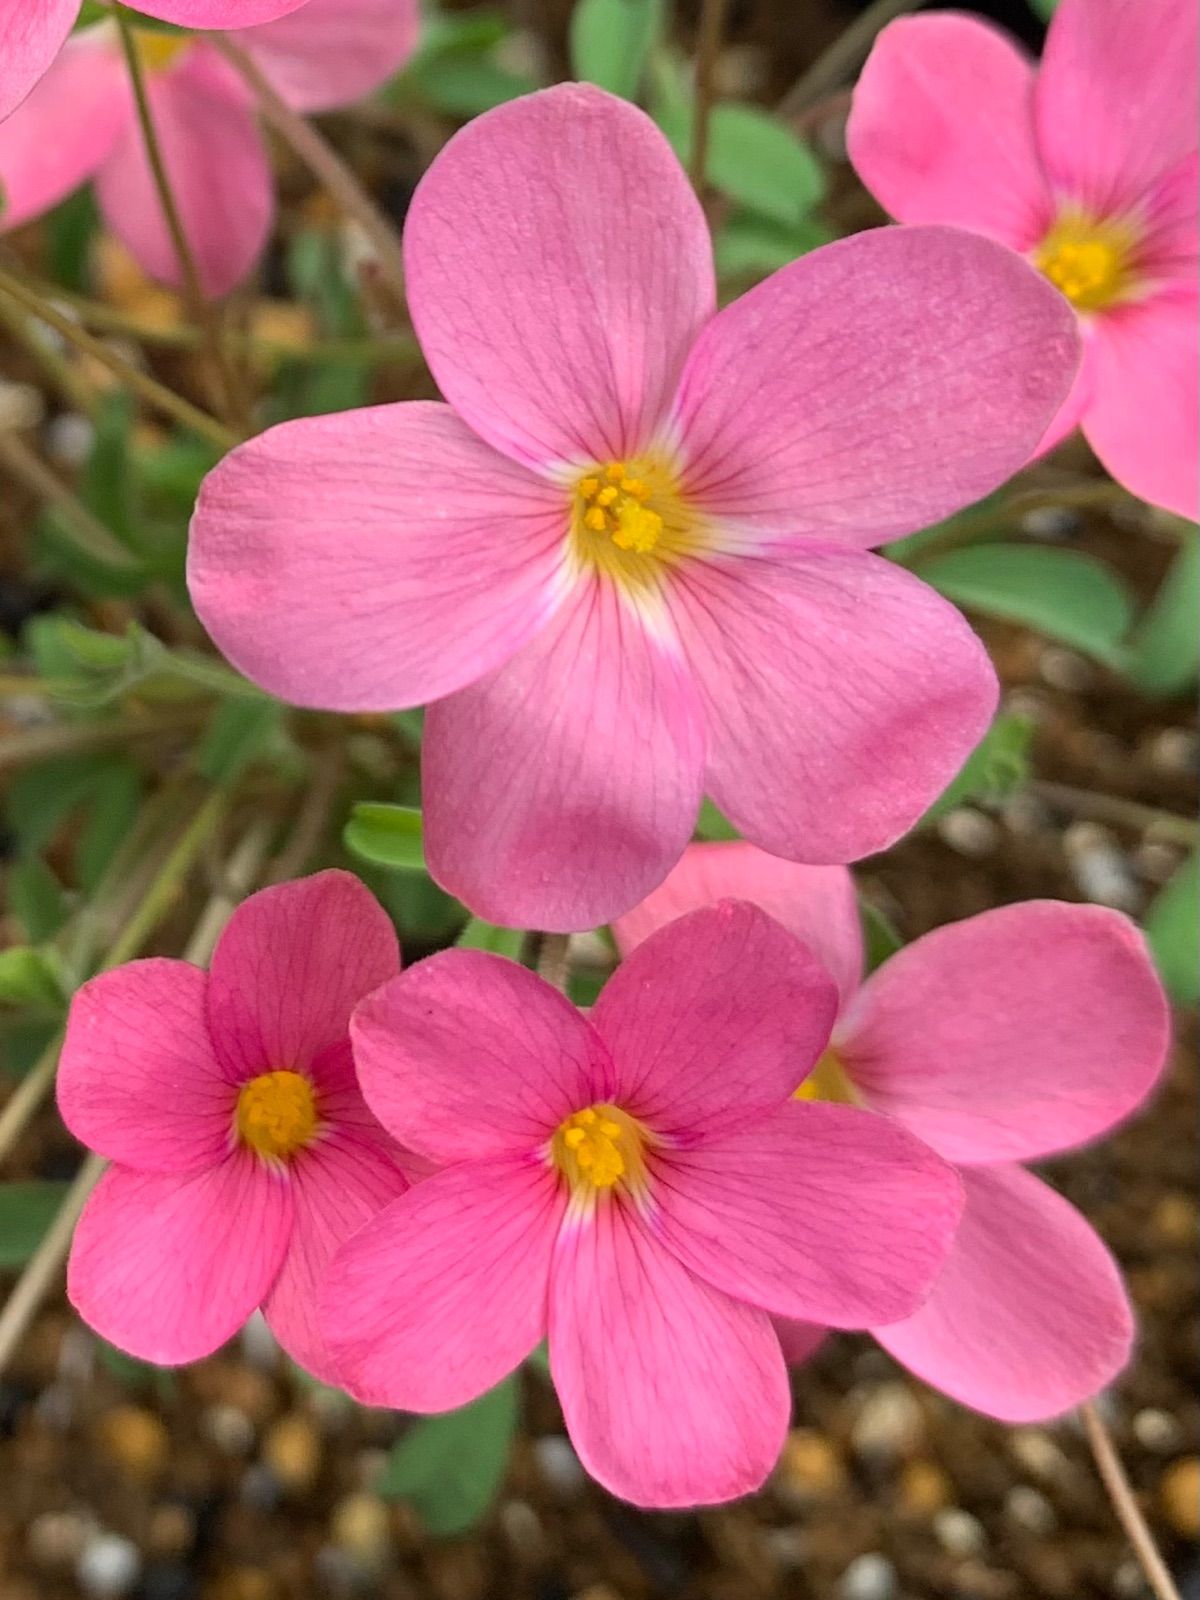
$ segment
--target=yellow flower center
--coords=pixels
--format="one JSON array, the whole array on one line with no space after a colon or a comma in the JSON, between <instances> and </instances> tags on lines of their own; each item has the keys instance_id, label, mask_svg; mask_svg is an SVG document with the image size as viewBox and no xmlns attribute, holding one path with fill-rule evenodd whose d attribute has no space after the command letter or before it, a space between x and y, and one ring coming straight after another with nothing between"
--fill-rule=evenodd
<instances>
[{"instance_id":1,"label":"yellow flower center","mask_svg":"<svg viewBox=\"0 0 1200 1600\"><path fill-rule=\"evenodd\" d=\"M1075 213L1063 213L1036 249L1034 264L1080 311L1094 311L1106 308L1127 295L1132 283L1132 261L1137 240L1133 230L1125 223L1093 220Z\"/></svg>"},{"instance_id":2,"label":"yellow flower center","mask_svg":"<svg viewBox=\"0 0 1200 1600\"><path fill-rule=\"evenodd\" d=\"M149 73L160 72L173 65L184 51L189 47L192 41L188 34L161 31L154 29L137 29L134 36L138 58L144 70Z\"/></svg>"},{"instance_id":3,"label":"yellow flower center","mask_svg":"<svg viewBox=\"0 0 1200 1600\"><path fill-rule=\"evenodd\" d=\"M644 1186L645 1173L644 1153L648 1135L638 1122L615 1105L599 1104L574 1113L563 1121L551 1140L551 1157L555 1166L567 1180L575 1198L593 1201L598 1191L610 1190L619 1184L637 1190Z\"/></svg>"},{"instance_id":4,"label":"yellow flower center","mask_svg":"<svg viewBox=\"0 0 1200 1600\"><path fill-rule=\"evenodd\" d=\"M827 1049L819 1059L813 1070L794 1093L793 1098L802 1100L854 1104L858 1103L859 1097L840 1059L832 1049Z\"/></svg>"},{"instance_id":5,"label":"yellow flower center","mask_svg":"<svg viewBox=\"0 0 1200 1600\"><path fill-rule=\"evenodd\" d=\"M645 554L654 550L663 532L664 523L662 515L647 504L651 496L650 485L622 462L610 462L601 471L588 474L577 485L578 513L584 529L596 535L609 537L619 549Z\"/></svg>"},{"instance_id":6,"label":"yellow flower center","mask_svg":"<svg viewBox=\"0 0 1200 1600\"><path fill-rule=\"evenodd\" d=\"M689 508L683 498L675 468L663 457L651 455L630 461L611 461L593 466L577 479L572 490L571 529L573 551L580 561L633 589L656 586L664 567L699 549L705 542L705 520Z\"/></svg>"},{"instance_id":7,"label":"yellow flower center","mask_svg":"<svg viewBox=\"0 0 1200 1600\"><path fill-rule=\"evenodd\" d=\"M317 1131L319 1121L313 1087L306 1077L291 1070L276 1070L259 1075L245 1084L239 1093L235 1117L236 1132L240 1141L264 1157L276 1159L289 1157L312 1140Z\"/></svg>"}]
</instances>

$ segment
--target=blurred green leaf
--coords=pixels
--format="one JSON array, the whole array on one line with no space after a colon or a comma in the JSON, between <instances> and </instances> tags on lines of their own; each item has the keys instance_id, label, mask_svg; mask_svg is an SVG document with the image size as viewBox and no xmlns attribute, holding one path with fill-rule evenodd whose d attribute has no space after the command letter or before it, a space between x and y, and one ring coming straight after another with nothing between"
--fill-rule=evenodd
<instances>
[{"instance_id":1,"label":"blurred green leaf","mask_svg":"<svg viewBox=\"0 0 1200 1600\"><path fill-rule=\"evenodd\" d=\"M702 802L695 830L700 838L706 840L735 840L741 837L736 829L710 799L705 797Z\"/></svg>"},{"instance_id":2,"label":"blurred green leaf","mask_svg":"<svg viewBox=\"0 0 1200 1600\"><path fill-rule=\"evenodd\" d=\"M737 102L723 102L713 107L709 119L706 180L749 211L787 228L804 221L825 193L824 173L812 152L789 128L762 109ZM693 134L690 109L659 101L657 119L685 166L689 161Z\"/></svg>"},{"instance_id":3,"label":"blurred green leaf","mask_svg":"<svg viewBox=\"0 0 1200 1600\"><path fill-rule=\"evenodd\" d=\"M438 14L427 20L417 53L384 93L393 102L414 97L451 116L469 118L539 87L528 75L505 66L495 58L495 48L507 38L511 30L506 18L497 11L482 11L463 14Z\"/></svg>"},{"instance_id":4,"label":"blurred green leaf","mask_svg":"<svg viewBox=\"0 0 1200 1600\"><path fill-rule=\"evenodd\" d=\"M860 895L858 902L864 942L864 970L868 975L903 947L903 940L891 921L878 907Z\"/></svg>"},{"instance_id":5,"label":"blurred green leaf","mask_svg":"<svg viewBox=\"0 0 1200 1600\"><path fill-rule=\"evenodd\" d=\"M90 628L65 615L35 617L24 631L41 675L55 680L56 695L79 708L98 709L135 688L145 697L172 700L195 697L196 691L259 700L265 698L258 688L217 659L185 649L170 649L136 622L129 624L124 634L118 635Z\"/></svg>"},{"instance_id":6,"label":"blurred green leaf","mask_svg":"<svg viewBox=\"0 0 1200 1600\"><path fill-rule=\"evenodd\" d=\"M922 824L932 821L959 805L973 800L993 805L999 804L1017 789L1029 774L1029 753L1034 731L1033 721L1010 713L1001 713L966 760L960 771L921 819Z\"/></svg>"},{"instance_id":7,"label":"blurred green leaf","mask_svg":"<svg viewBox=\"0 0 1200 1600\"><path fill-rule=\"evenodd\" d=\"M570 19L569 47L572 70L576 77L593 83L628 100L636 100L649 53L660 34L663 20L663 0L578 0Z\"/></svg>"},{"instance_id":8,"label":"blurred green leaf","mask_svg":"<svg viewBox=\"0 0 1200 1600\"><path fill-rule=\"evenodd\" d=\"M721 227L715 236L714 245L718 274L723 278L769 274L832 239L833 233L822 224L812 219L782 224L748 213L735 213Z\"/></svg>"},{"instance_id":9,"label":"blurred green leaf","mask_svg":"<svg viewBox=\"0 0 1200 1600\"><path fill-rule=\"evenodd\" d=\"M358 802L354 807L343 834L343 842L352 853L373 864L407 872L425 872L421 811L413 807L374 802Z\"/></svg>"},{"instance_id":10,"label":"blurred green leaf","mask_svg":"<svg viewBox=\"0 0 1200 1600\"><path fill-rule=\"evenodd\" d=\"M1186 859L1152 901L1144 919L1144 929L1164 984L1178 1004L1192 1005L1200 1001L1200 849Z\"/></svg>"},{"instance_id":11,"label":"blurred green leaf","mask_svg":"<svg viewBox=\"0 0 1200 1600\"><path fill-rule=\"evenodd\" d=\"M1000 618L1025 625L1107 662L1115 661L1132 620L1133 606L1129 591L1115 573L1091 557L1077 552L1025 544L989 543L956 550L914 564L921 577L957 604Z\"/></svg>"},{"instance_id":12,"label":"blurred green leaf","mask_svg":"<svg viewBox=\"0 0 1200 1600\"><path fill-rule=\"evenodd\" d=\"M57 1012L65 1008L66 998L60 965L54 950L19 944L0 951L0 1003Z\"/></svg>"},{"instance_id":13,"label":"blurred green leaf","mask_svg":"<svg viewBox=\"0 0 1200 1600\"><path fill-rule=\"evenodd\" d=\"M480 950L504 956L515 961L520 960L526 936L525 930L497 926L472 916L454 943L460 948Z\"/></svg>"},{"instance_id":14,"label":"blurred green leaf","mask_svg":"<svg viewBox=\"0 0 1200 1600\"><path fill-rule=\"evenodd\" d=\"M89 248L92 238L99 228L99 214L92 187L86 184L76 190L49 213L41 227L46 240L46 265L50 279L69 290L84 292L88 289Z\"/></svg>"},{"instance_id":15,"label":"blurred green leaf","mask_svg":"<svg viewBox=\"0 0 1200 1600\"><path fill-rule=\"evenodd\" d=\"M136 549L135 529L136 523L131 466L134 407L130 395L120 391L112 391L102 397L94 422L93 442L79 482L80 497L89 510L123 542Z\"/></svg>"},{"instance_id":16,"label":"blurred green leaf","mask_svg":"<svg viewBox=\"0 0 1200 1600\"><path fill-rule=\"evenodd\" d=\"M68 901L59 880L40 855L31 855L14 863L10 870L8 886L9 909L22 925L29 940L38 944L54 936L65 923L69 914Z\"/></svg>"},{"instance_id":17,"label":"blurred green leaf","mask_svg":"<svg viewBox=\"0 0 1200 1600\"><path fill-rule=\"evenodd\" d=\"M230 698L218 706L201 739L195 757L198 770L212 782L223 785L231 784L257 756L264 756L283 727L283 706L270 699L251 700Z\"/></svg>"},{"instance_id":18,"label":"blurred green leaf","mask_svg":"<svg viewBox=\"0 0 1200 1600\"><path fill-rule=\"evenodd\" d=\"M87 797L87 819L76 838L73 858L79 886L88 894L97 887L104 872L131 829L139 811L143 790L141 774L134 763L121 756L114 756L105 761L97 770Z\"/></svg>"},{"instance_id":19,"label":"blurred green leaf","mask_svg":"<svg viewBox=\"0 0 1200 1600\"><path fill-rule=\"evenodd\" d=\"M1200 628L1196 625L1200 612L1200 534L1194 531L1187 533L1171 567L1129 641L1123 661L1124 673L1145 693L1167 696L1184 690L1196 679L1200 665Z\"/></svg>"},{"instance_id":20,"label":"blurred green leaf","mask_svg":"<svg viewBox=\"0 0 1200 1600\"><path fill-rule=\"evenodd\" d=\"M1030 7L1035 14L1048 23L1054 14L1061 0L1029 0Z\"/></svg>"},{"instance_id":21,"label":"blurred green leaf","mask_svg":"<svg viewBox=\"0 0 1200 1600\"><path fill-rule=\"evenodd\" d=\"M517 1424L518 1398L516 1378L510 1378L462 1409L417 1421L395 1446L376 1490L385 1497L407 1500L414 1506L429 1533L438 1538L454 1537L468 1531L483 1519L503 1481Z\"/></svg>"},{"instance_id":22,"label":"blurred green leaf","mask_svg":"<svg viewBox=\"0 0 1200 1600\"><path fill-rule=\"evenodd\" d=\"M32 1180L0 1184L0 1270L15 1270L25 1265L37 1248L58 1212L68 1187L67 1183L45 1180Z\"/></svg>"}]
</instances>

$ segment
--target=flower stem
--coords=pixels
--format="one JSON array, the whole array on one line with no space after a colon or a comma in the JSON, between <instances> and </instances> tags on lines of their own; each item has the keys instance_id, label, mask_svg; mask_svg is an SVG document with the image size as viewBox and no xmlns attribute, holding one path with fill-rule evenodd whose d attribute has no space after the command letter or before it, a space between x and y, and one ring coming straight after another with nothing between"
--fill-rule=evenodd
<instances>
[{"instance_id":1,"label":"flower stem","mask_svg":"<svg viewBox=\"0 0 1200 1600\"><path fill-rule=\"evenodd\" d=\"M17 434L0 428L0 465L36 496L54 508L59 515L63 529L81 554L111 569L127 572L139 570L141 565L135 558Z\"/></svg>"},{"instance_id":2,"label":"flower stem","mask_svg":"<svg viewBox=\"0 0 1200 1600\"><path fill-rule=\"evenodd\" d=\"M703 0L699 25L695 74L695 98L689 168L691 180L698 193L703 193L707 162L709 125L714 89L715 70L720 47L728 0Z\"/></svg>"},{"instance_id":3,"label":"flower stem","mask_svg":"<svg viewBox=\"0 0 1200 1600\"><path fill-rule=\"evenodd\" d=\"M1080 1407L1081 1419L1100 1475L1115 1511L1133 1548L1150 1588L1159 1600L1181 1600L1179 1592L1165 1564L1141 1511L1112 1439L1093 1402L1088 1401Z\"/></svg>"},{"instance_id":4,"label":"flower stem","mask_svg":"<svg viewBox=\"0 0 1200 1600\"><path fill-rule=\"evenodd\" d=\"M567 992L570 970L570 935L558 933L544 933L541 938L537 960L537 971L539 976L563 993Z\"/></svg>"}]
</instances>

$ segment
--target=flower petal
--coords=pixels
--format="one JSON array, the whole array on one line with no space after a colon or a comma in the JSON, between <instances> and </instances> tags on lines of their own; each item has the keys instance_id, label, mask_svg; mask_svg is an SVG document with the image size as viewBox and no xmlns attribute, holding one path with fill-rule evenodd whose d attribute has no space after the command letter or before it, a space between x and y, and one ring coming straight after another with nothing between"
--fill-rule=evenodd
<instances>
[{"instance_id":1,"label":"flower petal","mask_svg":"<svg viewBox=\"0 0 1200 1600\"><path fill-rule=\"evenodd\" d=\"M697 692L672 640L661 639L608 580L582 577L549 626L502 668L471 687L429 709L422 755L427 857L433 877L480 916L504 925L559 930L589 929L632 907L667 874L690 838L701 800L704 734Z\"/></svg>"},{"instance_id":2,"label":"flower petal","mask_svg":"<svg viewBox=\"0 0 1200 1600\"><path fill-rule=\"evenodd\" d=\"M292 11L305 4L307 0L139 0L137 9L146 14L186 28L234 30L268 22Z\"/></svg>"},{"instance_id":3,"label":"flower petal","mask_svg":"<svg viewBox=\"0 0 1200 1600\"><path fill-rule=\"evenodd\" d=\"M799 1365L810 1359L826 1341L830 1331L823 1327L784 1318L774 1318L773 1323L786 1363L790 1366Z\"/></svg>"},{"instance_id":4,"label":"flower petal","mask_svg":"<svg viewBox=\"0 0 1200 1600\"><path fill-rule=\"evenodd\" d=\"M614 1068L590 1023L553 987L517 963L483 952L451 949L424 960L378 990L358 1007L351 1030L362 1093L377 1117L402 1145L436 1162L453 1162L505 1155L528 1155L543 1145L561 1121L575 1111L610 1098L615 1086Z\"/></svg>"},{"instance_id":5,"label":"flower petal","mask_svg":"<svg viewBox=\"0 0 1200 1600\"><path fill-rule=\"evenodd\" d=\"M469 1162L432 1175L376 1216L336 1255L321 1295L321 1328L345 1386L360 1402L419 1412L441 1411L465 1404L496 1384L529 1355L545 1334L551 1254L566 1198L555 1173L544 1165L518 1161Z\"/></svg>"},{"instance_id":6,"label":"flower petal","mask_svg":"<svg viewBox=\"0 0 1200 1600\"><path fill-rule=\"evenodd\" d=\"M57 1075L57 1100L62 1118L76 1138L99 1154L142 1172L180 1173L215 1164L230 1150L236 1084L214 1052L206 1017L206 975L184 961L154 958L131 962L90 979L73 997Z\"/></svg>"},{"instance_id":7,"label":"flower petal","mask_svg":"<svg viewBox=\"0 0 1200 1600\"><path fill-rule=\"evenodd\" d=\"M484 445L443 405L415 402L290 421L233 450L204 481L191 528L188 579L193 604L217 644L235 665L273 693L296 703L340 710L387 710L420 704L468 685L505 661L543 625L555 601L567 523L566 497Z\"/></svg>"},{"instance_id":8,"label":"flower petal","mask_svg":"<svg viewBox=\"0 0 1200 1600\"><path fill-rule=\"evenodd\" d=\"M279 94L296 110L315 113L351 103L382 85L409 58L415 46L420 22L417 0L307 0L303 7L278 21L243 31L235 41L257 62Z\"/></svg>"},{"instance_id":9,"label":"flower petal","mask_svg":"<svg viewBox=\"0 0 1200 1600\"><path fill-rule=\"evenodd\" d=\"M251 105L228 94L213 92L217 77L204 63L208 45L193 45L178 68L149 77L147 88L158 139L204 293L215 297L226 293L250 273L266 245L274 209L273 185L268 161ZM139 125L131 120L97 174L97 198L104 218L149 275L169 285L182 283L182 270L163 212Z\"/></svg>"},{"instance_id":10,"label":"flower petal","mask_svg":"<svg viewBox=\"0 0 1200 1600\"><path fill-rule=\"evenodd\" d=\"M652 934L623 961L601 992L589 1019L609 1049L616 1067L619 1104L659 1135L689 1140L761 1116L786 1101L817 1060L827 1042L836 1009L836 990L817 959L765 913L744 902L724 901L717 906L692 912Z\"/></svg>"},{"instance_id":11,"label":"flower petal","mask_svg":"<svg viewBox=\"0 0 1200 1600\"><path fill-rule=\"evenodd\" d=\"M1198 487L1197 358L1200 345L1200 301L1194 292L1161 296L1124 307L1096 320L1094 335L1095 389L1083 418L1084 435L1113 477L1136 495L1192 521L1200 515L1200 491Z\"/></svg>"},{"instance_id":12,"label":"flower petal","mask_svg":"<svg viewBox=\"0 0 1200 1600\"><path fill-rule=\"evenodd\" d=\"M72 29L79 10L79 0L0 0L0 36L4 46L3 59L0 63L0 119L5 118L20 104L51 66Z\"/></svg>"},{"instance_id":13,"label":"flower petal","mask_svg":"<svg viewBox=\"0 0 1200 1600\"><path fill-rule=\"evenodd\" d=\"M293 1221L292 1195L287 1183L254 1157L240 1150L218 1165L189 1175L139 1173L119 1166L106 1172L88 1201L76 1229L68 1265L68 1296L80 1315L101 1336L136 1358L167 1366L193 1361L212 1353L231 1337L267 1295L285 1253Z\"/></svg>"},{"instance_id":14,"label":"flower petal","mask_svg":"<svg viewBox=\"0 0 1200 1600\"><path fill-rule=\"evenodd\" d=\"M709 234L699 202L662 134L638 108L585 84L566 84L510 102L469 122L438 155L416 192L405 226L405 263L414 326L440 391L478 434L519 461L538 464L619 459L646 445L665 415L693 338L716 304Z\"/></svg>"},{"instance_id":15,"label":"flower petal","mask_svg":"<svg viewBox=\"0 0 1200 1600\"><path fill-rule=\"evenodd\" d=\"M695 1148L663 1151L651 1160L655 1230L690 1270L728 1294L780 1316L838 1327L862 1327L906 1318L920 1304L946 1258L962 1209L962 1188L955 1170L898 1124L853 1106L792 1102L767 1117L728 1132L713 1131Z\"/></svg>"},{"instance_id":16,"label":"flower petal","mask_svg":"<svg viewBox=\"0 0 1200 1600\"><path fill-rule=\"evenodd\" d=\"M996 676L982 645L957 610L914 576L870 553L802 543L784 559L734 557L690 565L675 582L671 605L705 700L711 746L705 788L741 833L775 854L811 863L844 863L881 851L906 831L946 786L989 726L997 700Z\"/></svg>"},{"instance_id":17,"label":"flower petal","mask_svg":"<svg viewBox=\"0 0 1200 1600\"><path fill-rule=\"evenodd\" d=\"M288 1170L295 1209L295 1223L280 1272L262 1308L273 1333L292 1359L321 1381L336 1385L338 1373L318 1329L318 1292L332 1258L340 1246L410 1186L391 1155L390 1143L381 1132L373 1138L358 1130L335 1126L325 1138L292 1158Z\"/></svg>"},{"instance_id":18,"label":"flower petal","mask_svg":"<svg viewBox=\"0 0 1200 1600\"><path fill-rule=\"evenodd\" d=\"M988 493L1025 465L1067 395L1079 363L1078 321L1064 297L1014 252L976 234L941 226L865 231L813 252L775 274L718 314L701 333L690 356L676 404L686 460L685 492L709 513L765 535L797 534L863 546L877 545L940 519Z\"/></svg>"},{"instance_id":19,"label":"flower petal","mask_svg":"<svg viewBox=\"0 0 1200 1600\"><path fill-rule=\"evenodd\" d=\"M1016 1166L963 1171L967 1206L949 1261L923 1308L907 1321L875 1331L884 1347L922 1379L964 1404L1007 1422L1030 1422L1063 1413L1092 1396L1113 1379L1129 1358L1134 1322L1117 1266L1098 1236L1076 1210L1040 1180Z\"/></svg>"},{"instance_id":20,"label":"flower petal","mask_svg":"<svg viewBox=\"0 0 1200 1600\"><path fill-rule=\"evenodd\" d=\"M845 867L804 866L772 856L743 840L693 843L664 882L633 910L615 921L611 928L622 956L627 955L651 933L682 915L725 899L743 899L761 908L795 935L821 962L837 985L842 1006L847 1003L861 980L863 964L862 931L853 879Z\"/></svg>"},{"instance_id":21,"label":"flower petal","mask_svg":"<svg viewBox=\"0 0 1200 1600\"><path fill-rule=\"evenodd\" d=\"M399 971L400 957L392 922L361 881L348 872L332 870L259 891L236 908L217 944L210 967L207 1010L214 1045L229 1073L238 1080L271 1070L307 1070L318 1055L348 1036L351 1013L360 1000Z\"/></svg>"},{"instance_id":22,"label":"flower petal","mask_svg":"<svg viewBox=\"0 0 1200 1600\"><path fill-rule=\"evenodd\" d=\"M727 1298L696 1277L651 1236L634 1210L617 1202L598 1207L590 1224L564 1228L554 1260L550 1304L550 1364L570 1438L589 1473L611 1492L644 1507L667 1508L724 1502L760 1488L784 1445L791 1397L779 1343L766 1314Z\"/></svg>"},{"instance_id":23,"label":"flower petal","mask_svg":"<svg viewBox=\"0 0 1200 1600\"><path fill-rule=\"evenodd\" d=\"M885 209L903 223L957 223L1024 252L1037 242L1048 223L1051 201L1035 144L1033 117L1034 65L1013 40L999 29L965 14L936 13L894 20L879 35L856 85L847 131L847 151L860 178Z\"/></svg>"},{"instance_id":24,"label":"flower petal","mask_svg":"<svg viewBox=\"0 0 1200 1600\"><path fill-rule=\"evenodd\" d=\"M903 1122L950 1160L979 1163L1026 1159L1070 1148L1107 1131L1144 1101L1162 1069L1169 1039L1169 1019L1162 990L1139 931L1123 916L1105 908L1035 900L999 908L931 932L891 957L866 983L838 1029L837 1048L848 1073L873 1107Z\"/></svg>"},{"instance_id":25,"label":"flower petal","mask_svg":"<svg viewBox=\"0 0 1200 1600\"><path fill-rule=\"evenodd\" d=\"M132 113L124 66L105 29L90 29L71 38L18 110L0 123L0 230L7 231L44 213L88 179L102 163ZM0 30L7 48L9 43L0 2Z\"/></svg>"},{"instance_id":26,"label":"flower petal","mask_svg":"<svg viewBox=\"0 0 1200 1600\"><path fill-rule=\"evenodd\" d=\"M1154 180L1196 146L1197 55L1196 10L1191 0L1062 0L1049 30L1035 92L1035 110L1040 148L1052 187L1101 216L1136 205Z\"/></svg>"}]
</instances>

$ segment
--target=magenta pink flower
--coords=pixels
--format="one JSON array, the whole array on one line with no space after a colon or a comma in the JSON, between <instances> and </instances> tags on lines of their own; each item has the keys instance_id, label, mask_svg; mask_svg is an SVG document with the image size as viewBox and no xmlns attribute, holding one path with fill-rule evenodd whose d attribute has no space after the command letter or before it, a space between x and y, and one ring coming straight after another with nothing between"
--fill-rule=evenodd
<instances>
[{"instance_id":1,"label":"magenta pink flower","mask_svg":"<svg viewBox=\"0 0 1200 1600\"><path fill-rule=\"evenodd\" d=\"M44 212L85 181L94 177L101 214L147 272L166 283L179 283L181 270L154 182L114 24L103 23L74 35L19 110L0 126L0 229L12 228ZM223 295L251 271L268 240L274 209L272 175L249 90L209 42L187 36L145 31L138 35L156 129L204 291ZM350 102L382 83L411 54L418 26L417 0L308 0L302 11L234 34L284 98L297 109L315 112ZM215 27L293 9L276 3L162 5L161 14L176 12Z\"/></svg>"},{"instance_id":2,"label":"magenta pink flower","mask_svg":"<svg viewBox=\"0 0 1200 1600\"><path fill-rule=\"evenodd\" d=\"M216 948L208 974L180 960L146 959L100 975L83 986L72 1003L59 1071L58 1100L65 1123L82 1142L114 1162L89 1200L75 1234L68 1270L68 1295L83 1318L113 1344L141 1358L167 1365L195 1360L216 1350L259 1305L286 1351L318 1377L333 1376L315 1321L315 1286L337 1244L406 1187L395 1147L368 1112L356 1083L348 1036L350 1012L361 997L399 971L399 949L388 917L356 878L331 871L255 894L236 910Z\"/></svg>"},{"instance_id":3,"label":"magenta pink flower","mask_svg":"<svg viewBox=\"0 0 1200 1600\"><path fill-rule=\"evenodd\" d=\"M1167 1006L1140 935L1125 918L1107 909L1042 900L1004 907L931 932L894 956L864 983L860 926L852 879L843 868L803 868L769 858L748 844L694 845L659 890L614 927L619 946L638 960L641 942L671 920L728 895L738 895L762 906L819 954L838 987L842 1006L830 1048L804 1089L838 1100L861 1103L896 1119L959 1167L966 1194L965 1214L944 1270L923 1305L909 1319L873 1330L882 1345L920 1377L964 1403L1009 1422L1045 1418L1073 1407L1112 1380L1129 1355L1134 1323L1118 1270L1102 1241L1072 1206L1016 1162L1057 1154L1108 1132L1147 1097L1163 1066L1168 1040ZM779 1329L790 1358L799 1358L818 1342L820 1330L793 1325Z\"/></svg>"},{"instance_id":4,"label":"magenta pink flower","mask_svg":"<svg viewBox=\"0 0 1200 1600\"><path fill-rule=\"evenodd\" d=\"M388 1207L338 1253L322 1293L322 1327L344 1384L364 1401L421 1412L457 1407L497 1383L548 1335L551 1370L572 1439L588 1471L617 1494L650 1507L717 1501L757 1488L777 1459L790 1412L785 1363L768 1312L849 1325L900 1318L912 1311L943 1260L960 1210L957 1179L943 1162L895 1124L851 1108L799 1104L790 1095L823 1049L835 1008L834 988L813 956L753 906L726 904L685 919L651 939L615 974L587 1019L536 975L496 956L458 950L433 956L386 985L357 1009L351 1029L363 1093L385 1126L442 1169Z\"/></svg>"},{"instance_id":5,"label":"magenta pink flower","mask_svg":"<svg viewBox=\"0 0 1200 1600\"><path fill-rule=\"evenodd\" d=\"M996 694L990 663L959 615L921 582L865 550L971 502L1023 464L1066 394L1078 352L1070 308L1012 253L960 231L889 229L852 237L796 262L717 315L709 236L701 209L664 137L639 110L594 88L567 84L508 104L475 120L447 144L420 185L406 225L405 258L414 326L448 405L418 402L287 423L234 450L205 481L192 529L189 581L196 607L220 648L253 679L292 702L344 710L431 705L424 736L426 849L435 877L493 922L561 929L589 927L631 907L668 872L690 837L703 789L754 839L785 856L840 863L886 846L940 793L988 722Z\"/></svg>"},{"instance_id":6,"label":"magenta pink flower","mask_svg":"<svg viewBox=\"0 0 1200 1600\"><path fill-rule=\"evenodd\" d=\"M1044 443L1053 443L1078 423L1110 474L1134 493L1192 519L1197 516L1197 53L1195 0L1062 0L1050 26L1040 72L1011 40L985 23L952 12L896 20L880 35L856 90L848 134L851 159L866 185L892 215L905 222L960 224L1007 244L1035 263L1076 307L1085 341L1085 357L1073 394Z\"/></svg>"}]
</instances>

